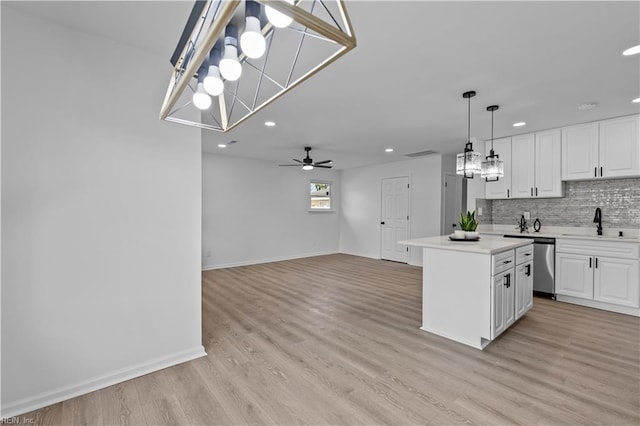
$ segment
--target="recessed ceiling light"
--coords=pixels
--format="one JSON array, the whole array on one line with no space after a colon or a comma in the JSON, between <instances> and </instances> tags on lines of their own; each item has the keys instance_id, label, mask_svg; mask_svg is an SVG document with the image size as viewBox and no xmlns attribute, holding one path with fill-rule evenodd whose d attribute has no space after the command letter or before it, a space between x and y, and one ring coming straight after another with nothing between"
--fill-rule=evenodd
<instances>
[{"instance_id":1,"label":"recessed ceiling light","mask_svg":"<svg viewBox=\"0 0 640 426\"><path fill-rule=\"evenodd\" d=\"M526 125L526 122L517 122L512 124L513 127L521 127Z\"/></svg>"},{"instance_id":2,"label":"recessed ceiling light","mask_svg":"<svg viewBox=\"0 0 640 426\"><path fill-rule=\"evenodd\" d=\"M589 102L581 104L578 107L579 110L588 110L596 108L599 105L595 102Z\"/></svg>"},{"instance_id":3,"label":"recessed ceiling light","mask_svg":"<svg viewBox=\"0 0 640 426\"><path fill-rule=\"evenodd\" d=\"M394 149L392 148L386 148L385 151L386 153L390 153L394 151Z\"/></svg>"},{"instance_id":4,"label":"recessed ceiling light","mask_svg":"<svg viewBox=\"0 0 640 426\"><path fill-rule=\"evenodd\" d=\"M277 124L273 121L265 121L264 125L268 127L273 127Z\"/></svg>"},{"instance_id":5,"label":"recessed ceiling light","mask_svg":"<svg viewBox=\"0 0 640 426\"><path fill-rule=\"evenodd\" d=\"M626 49L623 53L624 56L628 56L633 55L640 53L640 45L637 45L630 48Z\"/></svg>"},{"instance_id":6,"label":"recessed ceiling light","mask_svg":"<svg viewBox=\"0 0 640 426\"><path fill-rule=\"evenodd\" d=\"M220 148L226 148L227 146L226 144L222 143L221 143L217 145L219 149Z\"/></svg>"},{"instance_id":7,"label":"recessed ceiling light","mask_svg":"<svg viewBox=\"0 0 640 426\"><path fill-rule=\"evenodd\" d=\"M640 103L640 97L638 98L636 98L631 101L634 103Z\"/></svg>"}]
</instances>

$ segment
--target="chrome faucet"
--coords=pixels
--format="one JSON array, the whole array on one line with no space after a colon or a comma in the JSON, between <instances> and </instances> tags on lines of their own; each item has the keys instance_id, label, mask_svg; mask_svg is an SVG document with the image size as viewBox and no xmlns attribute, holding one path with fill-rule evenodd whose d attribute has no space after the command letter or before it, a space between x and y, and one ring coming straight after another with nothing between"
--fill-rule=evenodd
<instances>
[{"instance_id":1,"label":"chrome faucet","mask_svg":"<svg viewBox=\"0 0 640 426\"><path fill-rule=\"evenodd\" d=\"M601 236L603 234L602 223L602 212L600 208L596 208L594 220L593 221L598 224L597 229L597 235Z\"/></svg>"}]
</instances>

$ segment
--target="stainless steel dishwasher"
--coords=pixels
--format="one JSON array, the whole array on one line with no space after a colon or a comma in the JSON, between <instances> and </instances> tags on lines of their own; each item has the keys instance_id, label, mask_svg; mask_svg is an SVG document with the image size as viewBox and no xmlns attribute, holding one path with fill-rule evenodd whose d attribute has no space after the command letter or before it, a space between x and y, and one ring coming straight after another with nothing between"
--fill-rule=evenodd
<instances>
[{"instance_id":1,"label":"stainless steel dishwasher","mask_svg":"<svg viewBox=\"0 0 640 426\"><path fill-rule=\"evenodd\" d=\"M528 238L534 240L534 276L533 289L536 293L550 296L555 298L555 238L537 237L527 234L525 235L504 235L504 237L513 238Z\"/></svg>"}]
</instances>

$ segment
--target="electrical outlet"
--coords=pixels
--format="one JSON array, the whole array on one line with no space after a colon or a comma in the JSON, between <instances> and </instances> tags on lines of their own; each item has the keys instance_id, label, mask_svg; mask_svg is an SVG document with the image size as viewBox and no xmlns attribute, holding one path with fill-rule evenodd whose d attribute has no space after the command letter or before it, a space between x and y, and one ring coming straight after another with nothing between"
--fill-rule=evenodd
<instances>
[{"instance_id":1,"label":"electrical outlet","mask_svg":"<svg viewBox=\"0 0 640 426\"><path fill-rule=\"evenodd\" d=\"M478 210L478 216L482 216L482 207L479 207Z\"/></svg>"},{"instance_id":2,"label":"electrical outlet","mask_svg":"<svg viewBox=\"0 0 640 426\"><path fill-rule=\"evenodd\" d=\"M524 215L525 220L530 220L530 212L526 212L525 210Z\"/></svg>"}]
</instances>

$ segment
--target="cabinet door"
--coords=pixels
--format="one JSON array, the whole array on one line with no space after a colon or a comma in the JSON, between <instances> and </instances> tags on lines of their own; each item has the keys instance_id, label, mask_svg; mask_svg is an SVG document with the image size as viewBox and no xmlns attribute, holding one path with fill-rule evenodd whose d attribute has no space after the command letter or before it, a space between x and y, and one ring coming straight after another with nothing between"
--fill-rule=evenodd
<instances>
[{"instance_id":1,"label":"cabinet door","mask_svg":"<svg viewBox=\"0 0 640 426\"><path fill-rule=\"evenodd\" d=\"M562 129L562 148L561 152L562 162L562 180L579 180L595 178L599 176L599 164L598 123L590 123L586 124L568 127Z\"/></svg>"},{"instance_id":2,"label":"cabinet door","mask_svg":"<svg viewBox=\"0 0 640 426\"><path fill-rule=\"evenodd\" d=\"M515 280L516 302L516 320L523 316L533 305L533 266L532 262L528 262L517 267Z\"/></svg>"},{"instance_id":3,"label":"cabinet door","mask_svg":"<svg viewBox=\"0 0 640 426\"><path fill-rule=\"evenodd\" d=\"M557 294L577 297L589 299L593 299L593 286L594 282L593 275L593 259L591 256L561 253L556 253L556 278L555 282Z\"/></svg>"},{"instance_id":4,"label":"cabinet door","mask_svg":"<svg viewBox=\"0 0 640 426\"><path fill-rule=\"evenodd\" d=\"M510 198L511 194L510 188L511 182L511 138L501 138L493 141L494 151L504 163L504 177L494 182L486 182L485 187L485 197L488 199L503 199ZM491 148L491 141L487 141L485 144L485 156L489 155Z\"/></svg>"},{"instance_id":5,"label":"cabinet door","mask_svg":"<svg viewBox=\"0 0 640 426\"><path fill-rule=\"evenodd\" d=\"M640 294L639 261L635 260L621 259L602 257L595 257L594 282L594 300L637 308L640 307Z\"/></svg>"},{"instance_id":6,"label":"cabinet door","mask_svg":"<svg viewBox=\"0 0 640 426\"><path fill-rule=\"evenodd\" d=\"M514 269L512 268L511 270L504 274L505 281L503 292L503 303L504 325L505 329L515 322L515 301L516 289L515 282Z\"/></svg>"},{"instance_id":7,"label":"cabinet door","mask_svg":"<svg viewBox=\"0 0 640 426\"><path fill-rule=\"evenodd\" d=\"M563 189L561 173L561 131L559 130L535 133L535 178L534 197L561 197L563 194Z\"/></svg>"},{"instance_id":8,"label":"cabinet door","mask_svg":"<svg viewBox=\"0 0 640 426\"><path fill-rule=\"evenodd\" d=\"M639 124L640 116L634 116L602 121L600 123L600 138L599 151L600 165L602 169L601 177L612 177L635 176L640 175L640 139L639 134L640 128Z\"/></svg>"},{"instance_id":9,"label":"cabinet door","mask_svg":"<svg viewBox=\"0 0 640 426\"><path fill-rule=\"evenodd\" d=\"M512 198L530 198L533 197L535 181L534 183L535 172L534 168L535 154L535 141L534 134L529 134L512 137L512 146L511 155L512 159L511 172L511 182Z\"/></svg>"},{"instance_id":10,"label":"cabinet door","mask_svg":"<svg viewBox=\"0 0 640 426\"><path fill-rule=\"evenodd\" d=\"M501 274L493 277L491 292L492 300L491 334L491 339L493 339L503 332L505 328L504 317L503 298L504 300L505 279L503 274Z\"/></svg>"}]
</instances>

